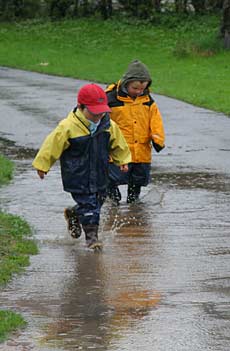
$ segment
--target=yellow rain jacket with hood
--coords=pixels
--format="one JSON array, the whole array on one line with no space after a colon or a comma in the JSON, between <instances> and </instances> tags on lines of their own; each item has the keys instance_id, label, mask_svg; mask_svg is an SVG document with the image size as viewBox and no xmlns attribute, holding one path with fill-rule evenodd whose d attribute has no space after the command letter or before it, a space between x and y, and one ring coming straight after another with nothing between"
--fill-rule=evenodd
<instances>
[{"instance_id":1,"label":"yellow rain jacket with hood","mask_svg":"<svg viewBox=\"0 0 230 351\"><path fill-rule=\"evenodd\" d=\"M136 60L131 62L126 73L123 76L117 83L109 85L106 90L109 105L112 111L110 115L111 119L117 123L121 130L129 146L132 156L132 163L151 163L151 154L152 145L157 152L160 152L164 147L165 137L163 123L161 115L157 105L151 96L149 88L152 82L152 81L147 68L142 62ZM128 83L132 81L148 81L149 83L143 94L134 99L129 96L126 88Z\"/></svg>"},{"instance_id":2,"label":"yellow rain jacket with hood","mask_svg":"<svg viewBox=\"0 0 230 351\"><path fill-rule=\"evenodd\" d=\"M109 117L108 113L102 118L98 127L95 133L90 132L90 123L79 109L75 108L66 118L62 120L54 130L47 136L33 162L33 166L38 170L48 172L56 160L60 158L61 164L61 171L64 190L72 193L87 194L105 191L107 185L109 157L111 157L117 166L129 163L131 160L131 155L127 144L119 128Z\"/></svg>"}]
</instances>

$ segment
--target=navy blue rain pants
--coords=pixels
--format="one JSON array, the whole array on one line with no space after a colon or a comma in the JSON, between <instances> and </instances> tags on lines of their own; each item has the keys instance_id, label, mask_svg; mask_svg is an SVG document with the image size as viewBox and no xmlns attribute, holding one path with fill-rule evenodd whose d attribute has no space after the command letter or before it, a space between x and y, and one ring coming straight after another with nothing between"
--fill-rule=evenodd
<instances>
[{"instance_id":1,"label":"navy blue rain pants","mask_svg":"<svg viewBox=\"0 0 230 351\"><path fill-rule=\"evenodd\" d=\"M110 163L109 166L109 187L117 186L120 185L125 184L141 186L146 186L149 184L150 180L150 174L151 164L149 163L129 163L128 165L129 169L128 172L121 172L119 167L112 163Z\"/></svg>"},{"instance_id":2,"label":"navy blue rain pants","mask_svg":"<svg viewBox=\"0 0 230 351\"><path fill-rule=\"evenodd\" d=\"M85 194L71 193L72 197L76 203L77 204L73 208L79 220L82 225L94 224L99 225L101 208L104 202L106 197L106 193L104 192L102 193Z\"/></svg>"}]
</instances>

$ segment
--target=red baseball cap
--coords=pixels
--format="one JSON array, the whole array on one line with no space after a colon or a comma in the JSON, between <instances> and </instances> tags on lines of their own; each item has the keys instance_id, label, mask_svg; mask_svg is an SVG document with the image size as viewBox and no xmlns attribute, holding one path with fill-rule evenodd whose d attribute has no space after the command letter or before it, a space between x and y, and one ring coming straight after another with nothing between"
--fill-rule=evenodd
<instances>
[{"instance_id":1,"label":"red baseball cap","mask_svg":"<svg viewBox=\"0 0 230 351\"><path fill-rule=\"evenodd\" d=\"M83 104L86 106L89 111L93 114L99 114L111 111L108 105L107 95L106 94L102 88L96 84L90 83L92 84L87 84L85 85L79 90L78 95L78 103Z\"/></svg>"}]
</instances>

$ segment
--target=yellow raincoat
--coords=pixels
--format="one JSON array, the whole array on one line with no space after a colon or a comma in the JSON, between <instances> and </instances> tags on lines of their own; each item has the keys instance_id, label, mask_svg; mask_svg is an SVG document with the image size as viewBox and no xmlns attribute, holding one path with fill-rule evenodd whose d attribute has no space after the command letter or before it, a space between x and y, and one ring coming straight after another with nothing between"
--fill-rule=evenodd
<instances>
[{"instance_id":1,"label":"yellow raincoat","mask_svg":"<svg viewBox=\"0 0 230 351\"><path fill-rule=\"evenodd\" d=\"M108 171L108 161L110 156L116 165L128 164L131 160L131 155L127 144L118 126L110 119L108 114L102 118L96 132L91 134L89 127L90 123L79 109L75 109L74 111L70 112L66 119L63 119L58 125L47 137L43 143L32 164L38 170L48 172L56 160L60 158L63 184L65 190L69 192L77 192L81 193L90 192L96 192L104 189L106 186Z\"/></svg>"},{"instance_id":2,"label":"yellow raincoat","mask_svg":"<svg viewBox=\"0 0 230 351\"><path fill-rule=\"evenodd\" d=\"M110 107L112 111L110 116L112 120L116 122L120 128L129 146L132 156L132 163L151 163L151 159L152 153L151 154L152 144L157 152L164 148L165 137L163 123L161 115L157 105L150 95L147 88L144 94L133 99L127 94L122 91L121 86L122 81L120 81L116 84L113 84L107 87L106 91Z\"/></svg>"}]
</instances>

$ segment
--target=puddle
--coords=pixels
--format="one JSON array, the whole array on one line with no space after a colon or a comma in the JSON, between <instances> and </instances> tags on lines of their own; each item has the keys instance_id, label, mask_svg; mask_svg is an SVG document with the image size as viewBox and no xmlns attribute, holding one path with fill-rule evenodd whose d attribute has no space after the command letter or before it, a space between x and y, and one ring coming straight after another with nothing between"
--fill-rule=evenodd
<instances>
[{"instance_id":1,"label":"puddle","mask_svg":"<svg viewBox=\"0 0 230 351\"><path fill-rule=\"evenodd\" d=\"M227 194L219 192L217 186L210 190L202 186L191 188L192 174L185 176L186 180L181 186L179 175L159 176L161 184L158 180L144 190L139 204L126 205L126 186L121 187L122 199L121 206L115 207L107 200L102 212L102 220L99 235L104 244L104 250L99 256L86 250L84 237L76 241L68 236L62 212L64 207L71 204L71 198L61 190L59 165L55 166L48 178L43 182L38 179L35 172L30 166L31 159L23 159L16 162L17 166L14 180L10 186L2 189L1 202L7 211L24 216L36 230L36 237L41 252L31 259L31 264L25 274L16 278L1 292L0 303L7 308L11 308L23 314L28 322L28 327L14 336L0 347L3 351L24 350L44 351L73 350L136 350L140 349L162 351L167 347L183 351L189 344L189 351L204 350L207 344L211 350L215 350L216 345L223 345L218 349L226 351L226 326L230 319L224 312L228 303L229 292L224 285L217 290L213 277L222 277L222 284L229 286L229 280L226 275L228 265L229 249L227 242L229 235L229 228ZM219 178L214 176L206 177L202 174L194 174L195 182L204 180L204 185ZM220 334L213 332L215 323L222 328ZM214 310L219 312L215 314L216 323L212 322ZM10 143L9 148L14 155L14 145ZM213 300L212 310L206 306ZM210 333L214 333L215 337L209 338Z\"/></svg>"},{"instance_id":2,"label":"puddle","mask_svg":"<svg viewBox=\"0 0 230 351\"><path fill-rule=\"evenodd\" d=\"M152 181L159 186L165 184L169 187L176 187L181 189L185 188L196 189L201 189L213 191L230 192L230 177L226 174L211 173L199 172L189 172L191 173L181 171L181 173L162 173L164 174L158 173L152 175Z\"/></svg>"}]
</instances>

